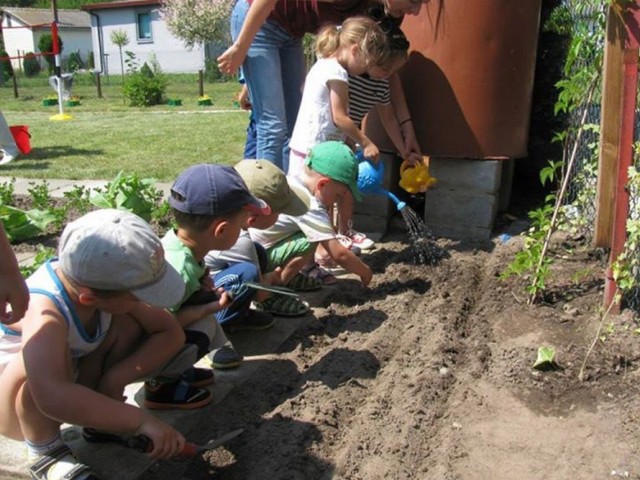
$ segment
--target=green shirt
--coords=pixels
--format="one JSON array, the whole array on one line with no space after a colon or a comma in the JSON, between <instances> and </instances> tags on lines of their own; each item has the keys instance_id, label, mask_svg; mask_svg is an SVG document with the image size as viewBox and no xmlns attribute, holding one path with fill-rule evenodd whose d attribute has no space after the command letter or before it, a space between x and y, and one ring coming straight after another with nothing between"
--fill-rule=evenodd
<instances>
[{"instance_id":1,"label":"green shirt","mask_svg":"<svg viewBox=\"0 0 640 480\"><path fill-rule=\"evenodd\" d=\"M165 259L169 263L180 273L186 285L185 293L181 301L169 309L173 312L177 312L186 299L201 288L201 284L200 280L205 273L206 269L204 262L197 262L192 252L177 236L173 228L162 238L162 242L165 252Z\"/></svg>"}]
</instances>

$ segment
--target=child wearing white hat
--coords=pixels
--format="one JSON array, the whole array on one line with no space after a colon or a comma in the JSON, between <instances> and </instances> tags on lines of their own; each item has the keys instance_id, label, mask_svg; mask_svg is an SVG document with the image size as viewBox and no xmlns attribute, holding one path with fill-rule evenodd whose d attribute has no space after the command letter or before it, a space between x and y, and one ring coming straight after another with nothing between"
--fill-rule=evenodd
<instances>
[{"instance_id":1,"label":"child wearing white hat","mask_svg":"<svg viewBox=\"0 0 640 480\"><path fill-rule=\"evenodd\" d=\"M60 239L59 257L49 260L27 279L31 298L24 319L10 325L0 325L0 434L26 443L31 477L37 479L97 479L87 465L80 464L61 439L60 426L63 422L115 433L143 434L151 440L153 458L170 458L180 451L185 441L182 435L172 427L141 409L123 402L123 393L126 385L158 370L183 346L184 334L174 316L163 308L175 303L183 294L185 287L181 277L165 260L162 244L149 225L136 215L124 211L107 209L92 212L67 225Z\"/></svg>"}]
</instances>

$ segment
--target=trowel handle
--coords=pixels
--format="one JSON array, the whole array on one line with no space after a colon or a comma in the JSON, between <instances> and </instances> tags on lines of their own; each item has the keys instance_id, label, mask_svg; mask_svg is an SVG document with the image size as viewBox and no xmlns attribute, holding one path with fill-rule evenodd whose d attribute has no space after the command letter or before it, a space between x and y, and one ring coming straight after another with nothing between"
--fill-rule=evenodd
<instances>
[{"instance_id":1,"label":"trowel handle","mask_svg":"<svg viewBox=\"0 0 640 480\"><path fill-rule=\"evenodd\" d=\"M149 453L153 448L153 444L150 438L145 435L138 435L128 440L129 447L144 453ZM199 452L201 450L199 445L191 442L186 442L180 452L178 452L177 456L187 458L195 457Z\"/></svg>"}]
</instances>

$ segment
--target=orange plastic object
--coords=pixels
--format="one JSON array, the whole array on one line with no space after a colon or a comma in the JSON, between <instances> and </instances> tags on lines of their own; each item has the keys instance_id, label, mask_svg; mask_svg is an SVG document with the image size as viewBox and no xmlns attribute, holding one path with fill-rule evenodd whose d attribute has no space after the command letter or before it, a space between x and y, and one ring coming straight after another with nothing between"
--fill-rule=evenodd
<instances>
[{"instance_id":1,"label":"orange plastic object","mask_svg":"<svg viewBox=\"0 0 640 480\"><path fill-rule=\"evenodd\" d=\"M400 169L400 177L399 186L410 194L423 193L430 187L437 182L437 179L429 174L428 166L424 163L412 166L406 160L402 162Z\"/></svg>"}]
</instances>

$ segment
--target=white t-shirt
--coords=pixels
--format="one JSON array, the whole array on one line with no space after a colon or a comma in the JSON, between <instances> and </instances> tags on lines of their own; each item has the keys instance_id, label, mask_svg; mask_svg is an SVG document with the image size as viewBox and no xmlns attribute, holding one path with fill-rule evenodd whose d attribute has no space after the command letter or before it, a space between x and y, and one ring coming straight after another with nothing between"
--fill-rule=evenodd
<instances>
[{"instance_id":1,"label":"white t-shirt","mask_svg":"<svg viewBox=\"0 0 640 480\"><path fill-rule=\"evenodd\" d=\"M334 123L331 109L329 81L341 81L348 84L348 73L338 62L335 58L320 58L313 66L307 75L300 107L289 145L292 151L288 174L296 177L302 169L303 158L312 147L321 142L333 140L344 140L345 136L342 132Z\"/></svg>"}]
</instances>

